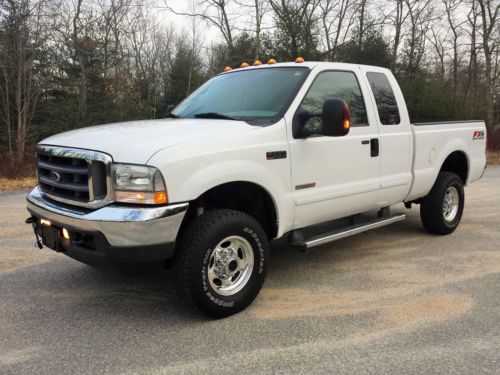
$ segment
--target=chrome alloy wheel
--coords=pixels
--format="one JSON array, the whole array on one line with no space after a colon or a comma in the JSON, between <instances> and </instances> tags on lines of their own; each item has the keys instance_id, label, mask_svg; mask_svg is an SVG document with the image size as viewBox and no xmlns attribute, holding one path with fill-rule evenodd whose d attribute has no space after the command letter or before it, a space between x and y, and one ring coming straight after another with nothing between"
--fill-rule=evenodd
<instances>
[{"instance_id":1,"label":"chrome alloy wheel","mask_svg":"<svg viewBox=\"0 0 500 375\"><path fill-rule=\"evenodd\" d=\"M235 294L241 290L247 283L251 276L254 265L254 256L252 247L246 239L240 236L230 236L224 239L216 246L211 255L208 267L208 279L212 288L219 294L225 296L230 296Z\"/></svg>"},{"instance_id":2,"label":"chrome alloy wheel","mask_svg":"<svg viewBox=\"0 0 500 375\"><path fill-rule=\"evenodd\" d=\"M460 198L459 193L456 187L450 185L446 191L443 202L443 214L445 221L449 222L453 222L457 215L459 208Z\"/></svg>"}]
</instances>

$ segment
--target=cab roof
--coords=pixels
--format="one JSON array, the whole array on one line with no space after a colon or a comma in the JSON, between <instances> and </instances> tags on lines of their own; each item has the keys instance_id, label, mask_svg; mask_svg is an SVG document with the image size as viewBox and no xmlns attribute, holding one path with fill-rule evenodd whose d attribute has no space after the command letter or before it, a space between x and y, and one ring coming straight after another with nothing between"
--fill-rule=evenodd
<instances>
[{"instance_id":1,"label":"cab roof","mask_svg":"<svg viewBox=\"0 0 500 375\"><path fill-rule=\"evenodd\" d=\"M233 72L247 70L264 69L268 69L284 67L305 67L311 70L317 67L324 68L338 68L345 67L343 68L364 67L370 67L380 69L384 69L384 68L373 66L368 65L347 63L335 62L326 62L310 61L306 61L301 63L291 62L287 62L271 64L267 64L263 63L262 65L254 66L250 65L249 67L243 68L234 68L229 71L219 73L221 74L225 74Z\"/></svg>"}]
</instances>

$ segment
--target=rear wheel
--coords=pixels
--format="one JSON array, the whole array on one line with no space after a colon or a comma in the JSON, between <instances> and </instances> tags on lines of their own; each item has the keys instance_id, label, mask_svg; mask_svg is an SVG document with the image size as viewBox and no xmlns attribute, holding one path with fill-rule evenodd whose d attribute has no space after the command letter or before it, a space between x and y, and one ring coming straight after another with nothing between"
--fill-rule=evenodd
<instances>
[{"instance_id":1,"label":"rear wheel","mask_svg":"<svg viewBox=\"0 0 500 375\"><path fill-rule=\"evenodd\" d=\"M244 309L254 300L262 286L266 275L269 252L269 247L266 235L259 223L249 215L235 210L217 209L208 212L195 219L182 234L174 261L174 270L177 275L176 279L178 293L180 298L204 313L213 317L223 317L231 315Z\"/></svg>"},{"instance_id":2,"label":"rear wheel","mask_svg":"<svg viewBox=\"0 0 500 375\"><path fill-rule=\"evenodd\" d=\"M451 172L440 172L436 181L429 194L422 200L420 208L420 214L422 223L426 230L432 233L441 235L450 234L456 229L460 222L464 207L464 194L463 183L459 176Z\"/></svg>"}]
</instances>

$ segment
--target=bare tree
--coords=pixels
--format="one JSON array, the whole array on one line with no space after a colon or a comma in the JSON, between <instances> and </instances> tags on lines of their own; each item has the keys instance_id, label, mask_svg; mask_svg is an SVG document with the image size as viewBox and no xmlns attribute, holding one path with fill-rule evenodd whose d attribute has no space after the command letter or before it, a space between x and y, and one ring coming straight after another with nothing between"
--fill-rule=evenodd
<instances>
[{"instance_id":1,"label":"bare tree","mask_svg":"<svg viewBox=\"0 0 500 375\"><path fill-rule=\"evenodd\" d=\"M437 56L438 70L440 78L443 80L445 79L445 59L446 53L442 38L439 36L440 32L435 30L436 26L434 25L431 30L432 36L430 39L432 45Z\"/></svg>"},{"instance_id":2,"label":"bare tree","mask_svg":"<svg viewBox=\"0 0 500 375\"><path fill-rule=\"evenodd\" d=\"M115 59L120 55L122 35L127 32L125 22L126 16L127 16L132 5L132 0L97 0L104 23L104 39L103 44L104 52L104 79L108 79L109 69L109 65L112 64L115 70L114 74L117 74L118 65L115 61L114 65L110 59Z\"/></svg>"},{"instance_id":3,"label":"bare tree","mask_svg":"<svg viewBox=\"0 0 500 375\"><path fill-rule=\"evenodd\" d=\"M415 74L420 67L425 51L426 47L425 43L427 39L427 35L432 19L433 10L430 4L432 0L404 0L408 11L408 20L409 20L405 54L406 60L406 69L407 77L411 79L415 78Z\"/></svg>"},{"instance_id":4,"label":"bare tree","mask_svg":"<svg viewBox=\"0 0 500 375\"><path fill-rule=\"evenodd\" d=\"M315 30L317 19L316 10L319 4L319 0L271 0L270 3L275 15L276 26L282 31L289 44L289 48L288 55L292 58L298 56L300 52L311 53L313 48L316 49L315 42Z\"/></svg>"},{"instance_id":5,"label":"bare tree","mask_svg":"<svg viewBox=\"0 0 500 375\"><path fill-rule=\"evenodd\" d=\"M461 24L466 21L459 22L456 20L455 13L462 2L461 0L442 0L445 10L449 29L452 35L452 48L453 52L452 61L453 93L456 98L457 92L458 80L459 58L459 39L461 31L460 30Z\"/></svg>"},{"instance_id":6,"label":"bare tree","mask_svg":"<svg viewBox=\"0 0 500 375\"><path fill-rule=\"evenodd\" d=\"M326 45L326 54L330 60L334 61L336 56L337 48L344 43L348 33L356 18L351 13L356 2L352 0L324 0L319 3L319 7L321 14L321 19Z\"/></svg>"},{"instance_id":7,"label":"bare tree","mask_svg":"<svg viewBox=\"0 0 500 375\"><path fill-rule=\"evenodd\" d=\"M267 0L254 0L255 18L255 33L256 37L255 44L255 59L259 59L260 57L261 43L262 23L264 15L267 9L267 5L269 4Z\"/></svg>"},{"instance_id":8,"label":"bare tree","mask_svg":"<svg viewBox=\"0 0 500 375\"><path fill-rule=\"evenodd\" d=\"M388 19L391 19L393 24L395 33L393 41L392 50L392 65L393 69L396 67L397 63L398 52L401 41L403 37L403 26L408 16L408 12L405 12L405 0L394 0L395 4L394 15Z\"/></svg>"},{"instance_id":9,"label":"bare tree","mask_svg":"<svg viewBox=\"0 0 500 375\"><path fill-rule=\"evenodd\" d=\"M147 103L153 104L150 110L153 118L157 117L159 99L164 92L172 56L172 46L175 34L171 28L161 28L157 22L148 17L140 9L129 15L129 29L128 36L131 50L130 54L133 58L133 72L135 76L134 88L136 100L139 102L139 107L144 108L143 100Z\"/></svg>"},{"instance_id":10,"label":"bare tree","mask_svg":"<svg viewBox=\"0 0 500 375\"><path fill-rule=\"evenodd\" d=\"M498 76L497 70L500 62L496 59L498 56L498 49L500 46L499 29L500 17L500 3L496 0L477 0L480 10L480 14L482 22L482 44L485 61L487 96L486 94L487 112L487 124L491 127L495 127L494 110L494 105L496 97L495 87Z\"/></svg>"},{"instance_id":11,"label":"bare tree","mask_svg":"<svg viewBox=\"0 0 500 375\"><path fill-rule=\"evenodd\" d=\"M366 32L367 27L366 26L366 19L367 5L368 1L366 0L359 0L358 7L359 20L358 29L358 36L357 45L361 48L362 48L364 36Z\"/></svg>"},{"instance_id":12,"label":"bare tree","mask_svg":"<svg viewBox=\"0 0 500 375\"><path fill-rule=\"evenodd\" d=\"M229 12L229 5L232 0L199 0L195 9L191 11L179 11L170 6L171 1L165 0L166 8L173 13L179 15L191 17L196 17L205 20L208 24L217 28L223 37L230 49L232 49L234 45L233 36L233 31L234 27Z\"/></svg>"},{"instance_id":13,"label":"bare tree","mask_svg":"<svg viewBox=\"0 0 500 375\"><path fill-rule=\"evenodd\" d=\"M25 148L29 130L41 91L37 79L36 72L40 63L38 56L44 42L45 30L44 18L45 4L43 0L36 1L30 0L6 0L1 10L6 13L6 17L2 21L2 46L0 54L0 62L2 70L2 88L1 92L3 105L1 109L2 117L5 122L9 139L8 144L8 149L12 162L20 166L24 161ZM13 138L12 123L15 122L15 158L13 148L12 136Z\"/></svg>"},{"instance_id":14,"label":"bare tree","mask_svg":"<svg viewBox=\"0 0 500 375\"><path fill-rule=\"evenodd\" d=\"M468 77L465 88L465 96L468 96L470 89L471 84L476 92L477 91L478 73L478 55L477 38L478 20L479 16L478 11L477 0L471 0L469 4L470 4L470 10L467 16L468 24L470 29L469 34L470 41L469 54L469 61L467 69Z\"/></svg>"},{"instance_id":15,"label":"bare tree","mask_svg":"<svg viewBox=\"0 0 500 375\"><path fill-rule=\"evenodd\" d=\"M243 10L250 9L253 14L252 20L251 32L255 34L255 48L254 57L257 61L260 57L262 45L262 33L264 29L263 24L263 20L269 9L269 0L234 0L234 3ZM239 28L234 29L242 31L247 31L247 30Z\"/></svg>"}]
</instances>

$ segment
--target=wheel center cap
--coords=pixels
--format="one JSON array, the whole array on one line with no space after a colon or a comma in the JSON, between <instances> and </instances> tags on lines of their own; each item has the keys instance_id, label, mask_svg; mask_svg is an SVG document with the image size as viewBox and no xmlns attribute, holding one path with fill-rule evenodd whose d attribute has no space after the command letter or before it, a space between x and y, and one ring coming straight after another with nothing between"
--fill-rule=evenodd
<instances>
[{"instance_id":1,"label":"wheel center cap","mask_svg":"<svg viewBox=\"0 0 500 375\"><path fill-rule=\"evenodd\" d=\"M214 270L218 277L222 279L226 279L233 276L233 275L237 269L238 264L236 252L232 249L223 249L218 253L216 257Z\"/></svg>"}]
</instances>

